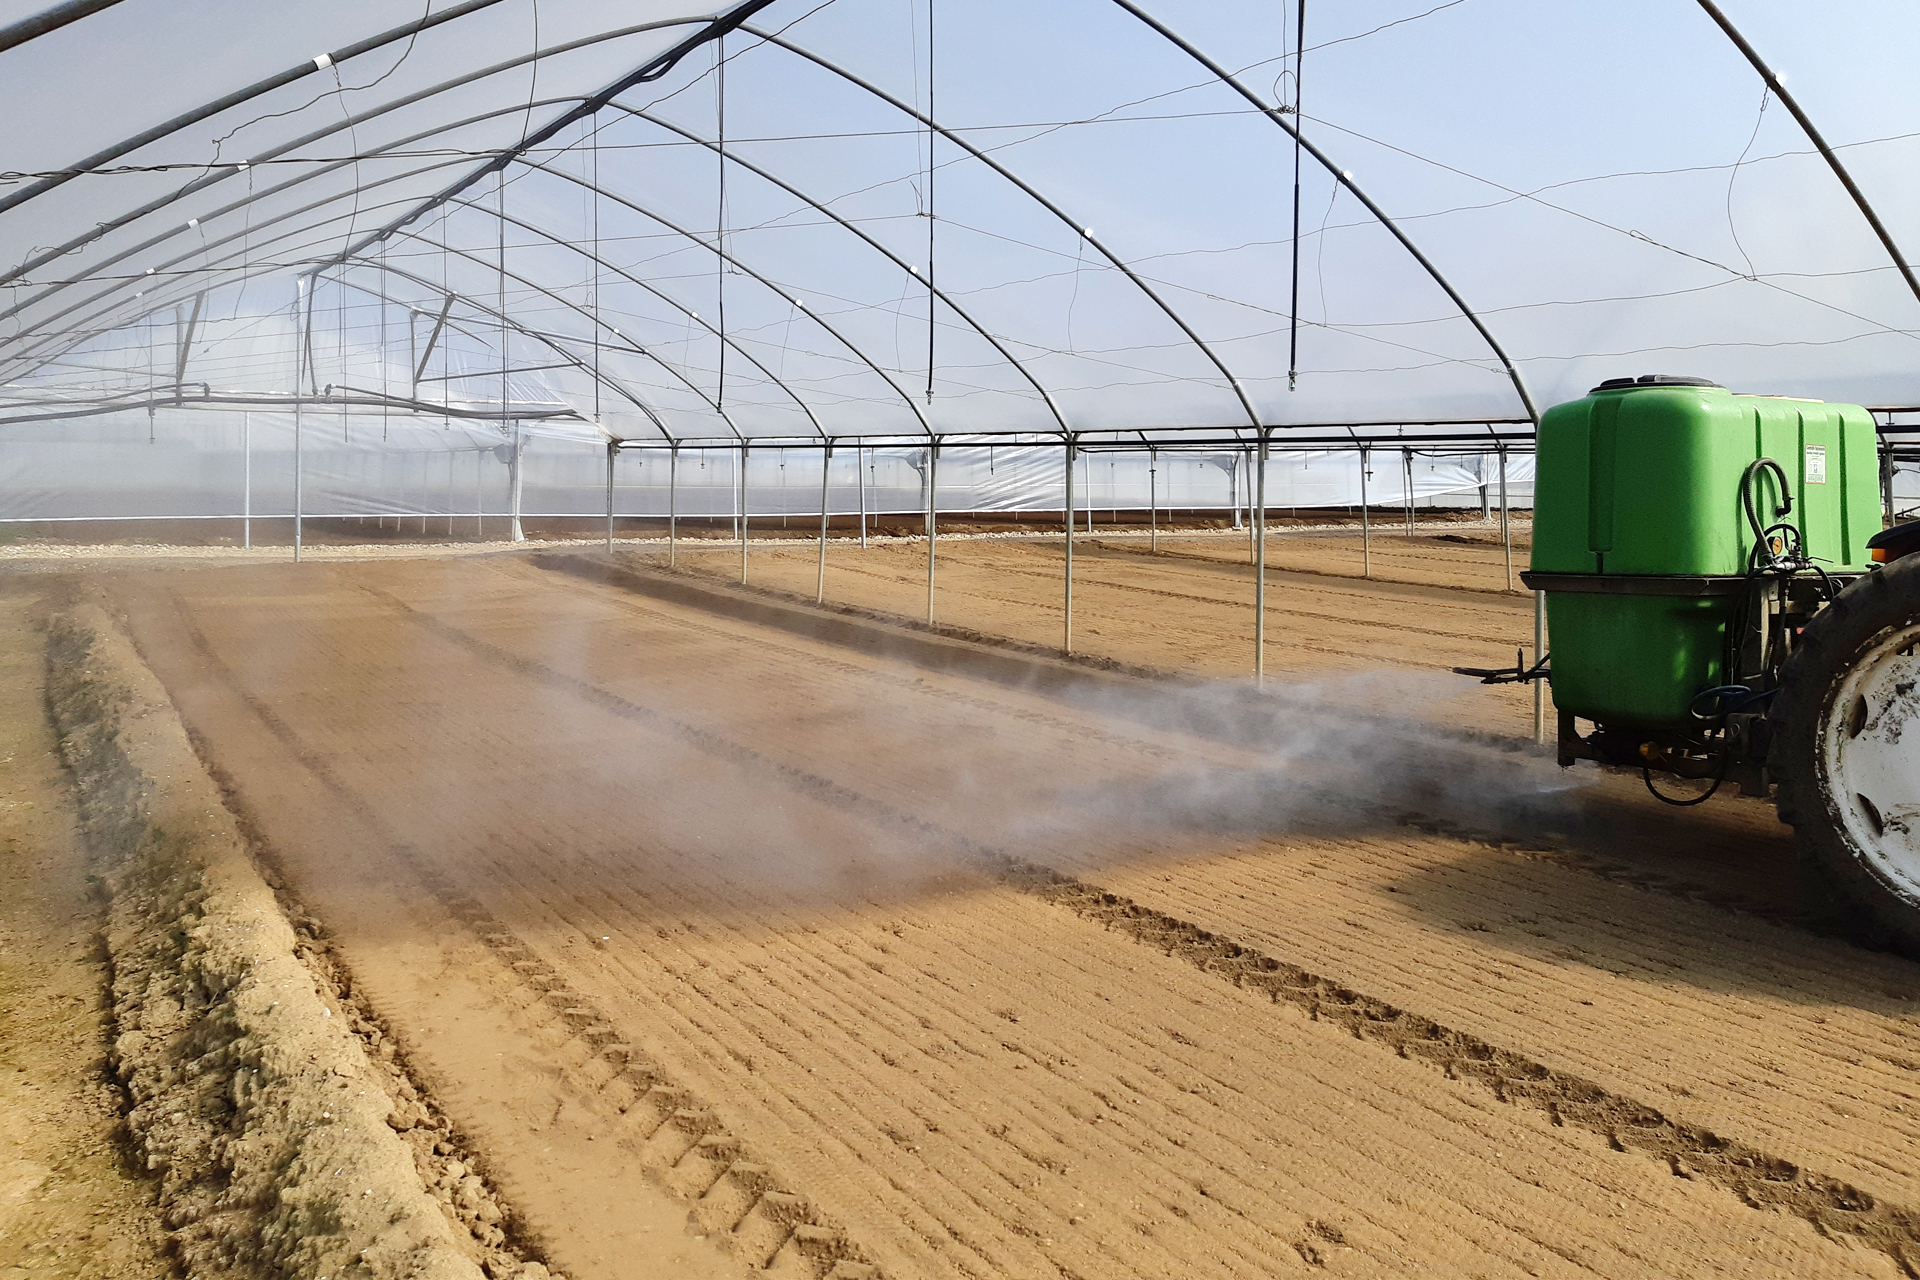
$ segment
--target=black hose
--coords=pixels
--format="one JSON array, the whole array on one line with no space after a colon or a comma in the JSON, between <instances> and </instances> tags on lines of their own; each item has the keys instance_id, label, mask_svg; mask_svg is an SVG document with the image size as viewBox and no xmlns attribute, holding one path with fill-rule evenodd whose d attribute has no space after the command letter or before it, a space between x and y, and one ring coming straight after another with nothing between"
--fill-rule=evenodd
<instances>
[{"instance_id":1,"label":"black hose","mask_svg":"<svg viewBox=\"0 0 1920 1280\"><path fill-rule=\"evenodd\" d=\"M1746 467L1739 484L1739 491L1743 509L1755 539L1754 554L1765 553L1768 567L1774 567L1781 559L1773 554L1766 536L1768 529L1759 518L1753 502L1753 479L1762 469L1770 469L1777 478L1782 504L1771 514L1774 521L1791 513L1792 499L1785 472L1779 463L1767 456L1755 460Z\"/></svg>"},{"instance_id":2,"label":"black hose","mask_svg":"<svg viewBox=\"0 0 1920 1280\"><path fill-rule=\"evenodd\" d=\"M1652 781L1650 767L1642 765L1643 780L1649 793L1664 804L1676 807L1690 807L1703 804L1714 796L1726 779L1731 761L1731 746L1723 748L1717 770L1712 779L1712 784L1706 791L1695 797L1681 799L1668 796L1658 791Z\"/></svg>"}]
</instances>

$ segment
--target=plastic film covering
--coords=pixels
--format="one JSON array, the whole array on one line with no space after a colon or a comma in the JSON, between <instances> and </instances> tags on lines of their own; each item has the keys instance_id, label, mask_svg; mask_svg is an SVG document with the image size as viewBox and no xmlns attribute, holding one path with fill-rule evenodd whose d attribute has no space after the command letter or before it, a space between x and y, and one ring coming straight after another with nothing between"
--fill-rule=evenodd
<instances>
[{"instance_id":1,"label":"plastic film covering","mask_svg":"<svg viewBox=\"0 0 1920 1280\"><path fill-rule=\"evenodd\" d=\"M1842 13L1757 3L1732 14L1833 146L1830 162L1704 10L1643 0L1577 11L1505 0L1395 1L1322 8L1228 2L767 0L705 10L658 0L436 0L415 10L343 0L279 7L124 0L0 52L0 106L12 121L0 163L0 512L9 519L232 511L241 435L252 432L257 494L285 502L291 414L298 403L310 511L472 508L497 500L515 437L527 444L523 511L601 511L605 441L679 446L690 504L731 492L694 477L746 463L748 500L818 511L818 447L876 458L871 509L906 509L914 450L940 441L942 508L1057 507L1063 442L1138 449L1084 465L1112 470L1113 507L1147 506L1148 446L1163 445L1170 505L1244 504L1243 449L1267 435L1275 504L1357 503L1360 445L1372 445L1371 501L1403 497L1402 448L1436 465L1414 491L1477 493L1503 449L1516 488L1536 408L1578 396L1605 377L1670 369L1741 389L1899 407L1919 402L1920 303L1833 170L1841 162L1896 244L1920 245L1920 96L1899 60L1920 34L1920 12L1884 4ZM620 461L618 504L651 503L653 457L629 450ZM860 488L829 476L830 506L851 510Z\"/></svg>"},{"instance_id":2,"label":"plastic film covering","mask_svg":"<svg viewBox=\"0 0 1920 1280\"><path fill-rule=\"evenodd\" d=\"M0 439L0 521L271 518L293 514L294 416L272 411L214 414L168 408L155 413L13 429ZM511 428L395 415L387 421L315 410L302 413L302 511L309 516L503 517L511 512L515 440ZM1075 459L1076 510L1145 514L1150 508L1236 515L1250 506L1254 450L1171 446L1155 450L1084 450ZM737 448L651 445L622 448L614 459L614 512L619 516L733 517L742 509L742 458ZM1066 501L1062 449L1010 441L998 444L943 445L933 484L938 511L947 512L1061 511ZM607 449L564 430L525 425L519 435L523 517L604 517L607 509ZM1368 449L1365 500L1373 506L1499 506L1497 457L1381 447ZM928 504L928 447L842 443L826 461L828 510L835 515L920 513ZM744 502L750 516L816 517L821 509L823 447L769 443L746 452ZM1270 453L1266 486L1270 509L1352 507L1363 500L1359 451L1303 449ZM1531 505L1532 455L1508 458L1508 498L1515 508ZM473 533L466 525L428 525L428 532Z\"/></svg>"}]
</instances>

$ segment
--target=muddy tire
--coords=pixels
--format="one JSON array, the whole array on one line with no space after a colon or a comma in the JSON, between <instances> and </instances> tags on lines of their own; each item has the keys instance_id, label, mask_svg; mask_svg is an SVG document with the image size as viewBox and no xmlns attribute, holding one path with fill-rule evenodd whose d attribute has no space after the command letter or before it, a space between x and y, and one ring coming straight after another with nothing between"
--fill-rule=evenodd
<instances>
[{"instance_id":1,"label":"muddy tire","mask_svg":"<svg viewBox=\"0 0 1920 1280\"><path fill-rule=\"evenodd\" d=\"M1769 772L1777 783L1778 814L1795 829L1810 908L1864 943L1920 956L1920 556L1913 556L1859 579L1812 619L1782 671L1782 686L1770 716L1773 735Z\"/></svg>"}]
</instances>

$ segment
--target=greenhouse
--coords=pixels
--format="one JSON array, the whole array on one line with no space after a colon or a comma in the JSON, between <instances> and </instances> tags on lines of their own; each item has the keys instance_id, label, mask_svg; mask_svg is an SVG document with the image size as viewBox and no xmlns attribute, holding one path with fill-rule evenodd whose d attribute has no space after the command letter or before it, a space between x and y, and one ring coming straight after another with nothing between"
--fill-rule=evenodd
<instances>
[{"instance_id":1,"label":"greenhouse","mask_svg":"<svg viewBox=\"0 0 1920 1280\"><path fill-rule=\"evenodd\" d=\"M1920 92L1920 5L1739 0L1051 0L402 0L0 0L0 972L0 1280L1137 1280L1141 1277L1914 1277L1920 1261Z\"/></svg>"},{"instance_id":2,"label":"greenhouse","mask_svg":"<svg viewBox=\"0 0 1920 1280\"><path fill-rule=\"evenodd\" d=\"M1569 32L1545 14L1416 11L1291 35L1295 15L1230 7L1161 14L1118 0L1033 19L1007 6L752 5L701 15L485 0L383 26L391 10L322 6L261 32L242 14L72 2L19 22L5 37L10 110L37 126L17 139L0 200L6 271L0 518L399 516L605 515L661 515L684 483L690 513L831 511L1062 509L1067 444L1084 451L1082 506L1246 508L1253 450L1289 457L1267 480L1274 506L1333 506L1404 501L1444 494L1477 506L1504 461L1512 501L1524 499L1537 413L1609 377L1671 367L1750 392L1855 400L1902 425L1918 296L1893 258L1912 139L1874 136L1858 41L1801 44L1821 145L1705 13L1645 14L1672 36L1649 48L1625 16ZM1613 49L1676 88L1673 100L1615 103L1598 129L1588 104L1606 96ZM1548 35L1584 56L1526 57ZM65 78L74 64L90 68L84 99ZM244 51L209 54L244 28Z\"/></svg>"}]
</instances>

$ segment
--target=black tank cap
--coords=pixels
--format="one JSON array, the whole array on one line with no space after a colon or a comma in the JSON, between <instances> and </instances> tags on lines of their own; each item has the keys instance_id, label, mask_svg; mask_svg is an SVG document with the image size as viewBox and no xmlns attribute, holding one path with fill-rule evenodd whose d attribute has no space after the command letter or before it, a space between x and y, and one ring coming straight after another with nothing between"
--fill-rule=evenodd
<instances>
[{"instance_id":1,"label":"black tank cap","mask_svg":"<svg viewBox=\"0 0 1920 1280\"><path fill-rule=\"evenodd\" d=\"M1589 394L1605 390L1642 387L1694 387L1721 388L1721 384L1703 378L1681 375L1659 374L1647 374L1636 378L1626 377L1607 379L1591 390Z\"/></svg>"}]
</instances>

